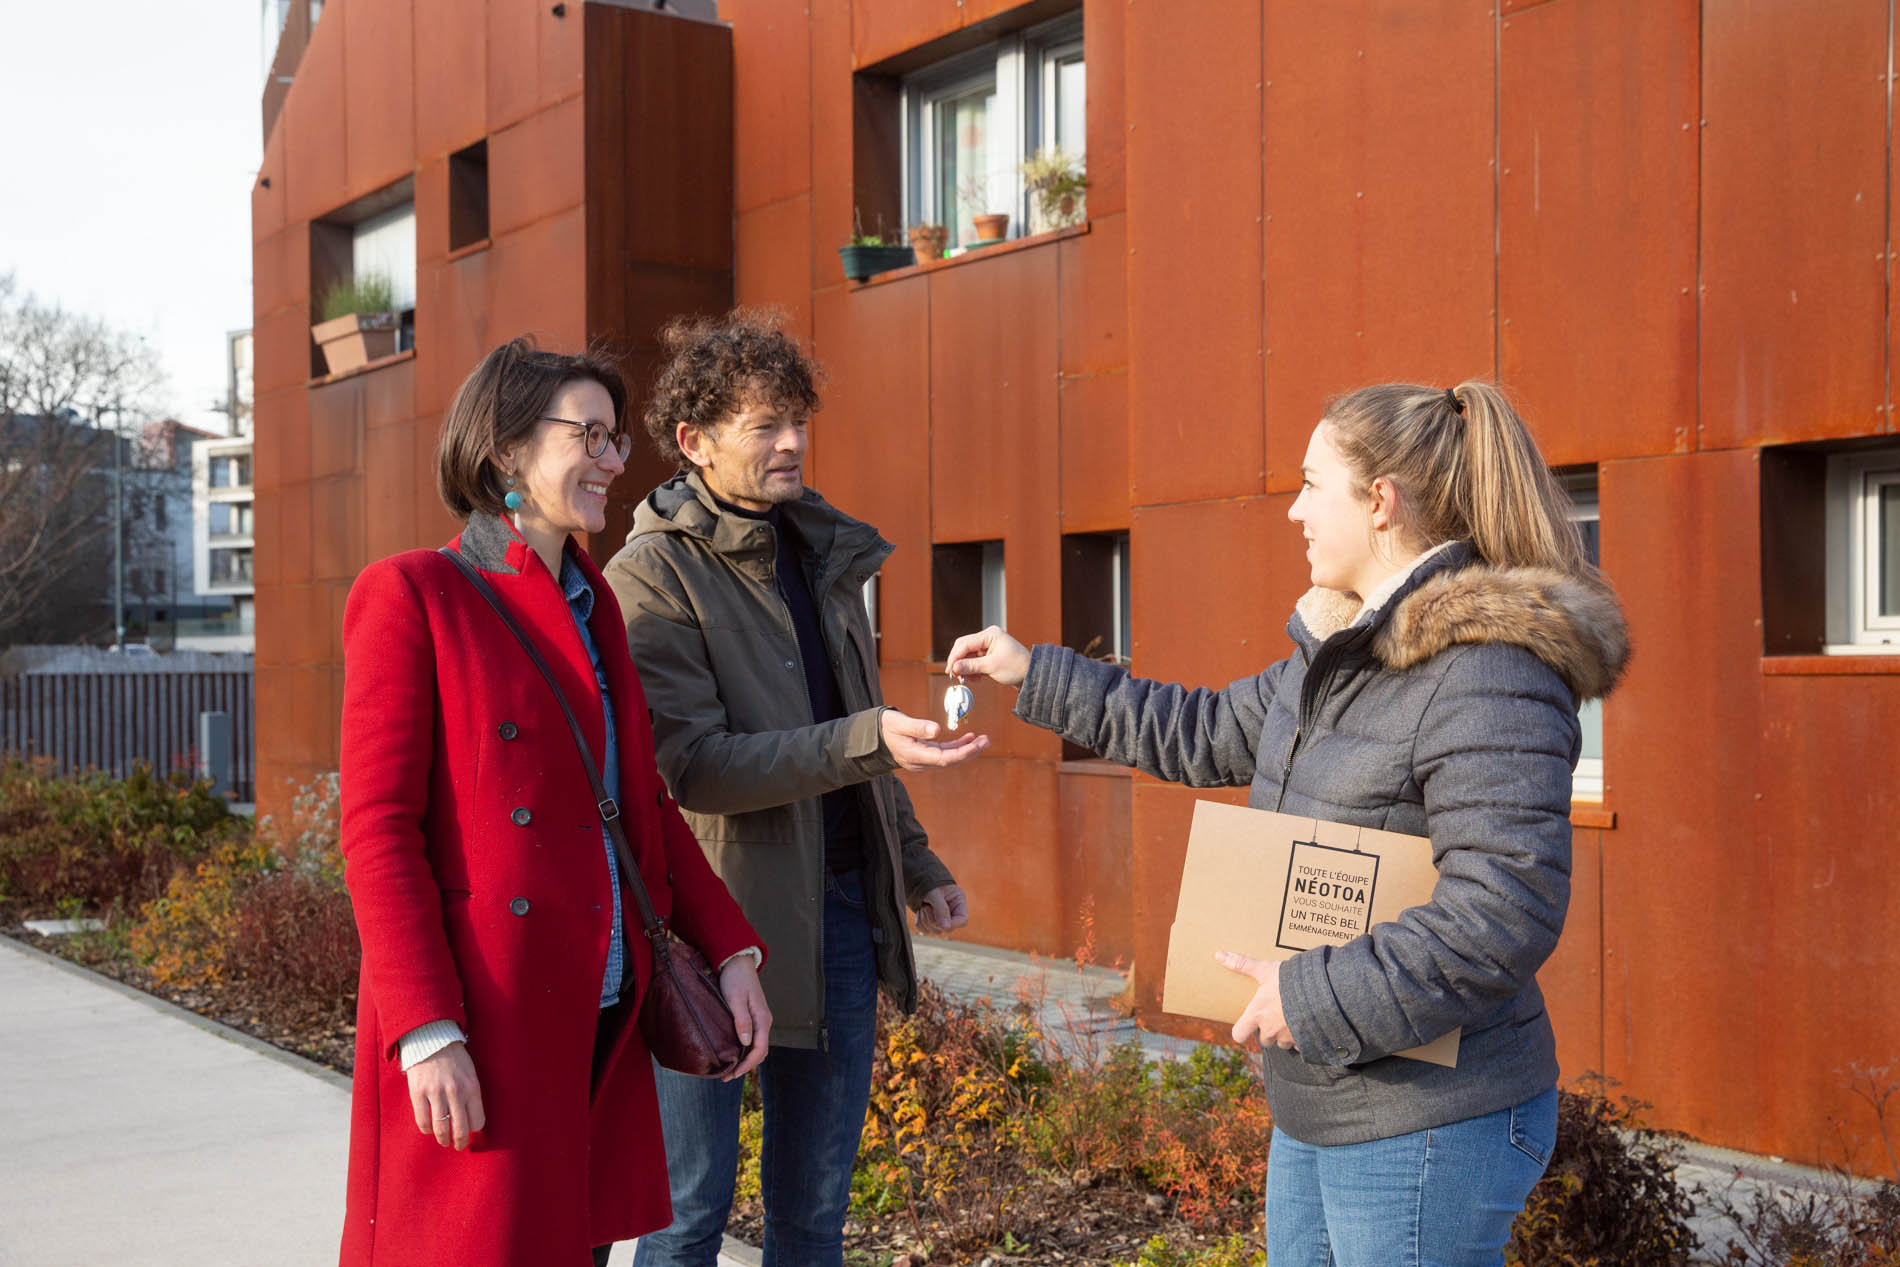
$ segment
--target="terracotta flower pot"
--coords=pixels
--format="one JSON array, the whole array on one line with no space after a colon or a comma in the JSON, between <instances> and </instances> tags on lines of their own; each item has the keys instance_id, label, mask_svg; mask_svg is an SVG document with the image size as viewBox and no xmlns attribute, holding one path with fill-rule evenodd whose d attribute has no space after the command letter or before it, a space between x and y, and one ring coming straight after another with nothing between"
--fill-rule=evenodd
<instances>
[{"instance_id":1,"label":"terracotta flower pot","mask_svg":"<svg viewBox=\"0 0 1900 1267\"><path fill-rule=\"evenodd\" d=\"M350 314L311 326L312 336L322 349L329 374L335 374L356 368L373 360L392 355L397 349L399 322L397 314L391 312Z\"/></svg>"},{"instance_id":2,"label":"terracotta flower pot","mask_svg":"<svg viewBox=\"0 0 1900 1267\"><path fill-rule=\"evenodd\" d=\"M909 238L917 264L923 264L942 258L948 235L948 229L941 225L918 225L909 230Z\"/></svg>"},{"instance_id":3,"label":"terracotta flower pot","mask_svg":"<svg viewBox=\"0 0 1900 1267\"><path fill-rule=\"evenodd\" d=\"M971 217L978 241L987 242L1000 241L1007 236L1010 217L1005 214L985 214Z\"/></svg>"}]
</instances>

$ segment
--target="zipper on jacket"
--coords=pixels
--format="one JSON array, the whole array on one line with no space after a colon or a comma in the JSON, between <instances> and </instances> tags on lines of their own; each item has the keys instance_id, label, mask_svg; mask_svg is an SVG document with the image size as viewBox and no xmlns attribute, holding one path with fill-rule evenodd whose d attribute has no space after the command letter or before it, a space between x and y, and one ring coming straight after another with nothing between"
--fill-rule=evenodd
<instances>
[{"instance_id":1,"label":"zipper on jacket","mask_svg":"<svg viewBox=\"0 0 1900 1267\"><path fill-rule=\"evenodd\" d=\"M1276 813L1282 810L1288 787L1293 763L1302 739L1308 731L1310 723L1316 720L1320 708L1330 695L1347 644L1357 640L1350 637L1336 644L1325 643L1309 662L1307 678L1302 682L1302 697L1294 735L1284 761L1275 807ZM1312 681L1312 673L1321 667L1323 661L1325 666L1318 690L1309 693L1308 686Z\"/></svg>"}]
</instances>

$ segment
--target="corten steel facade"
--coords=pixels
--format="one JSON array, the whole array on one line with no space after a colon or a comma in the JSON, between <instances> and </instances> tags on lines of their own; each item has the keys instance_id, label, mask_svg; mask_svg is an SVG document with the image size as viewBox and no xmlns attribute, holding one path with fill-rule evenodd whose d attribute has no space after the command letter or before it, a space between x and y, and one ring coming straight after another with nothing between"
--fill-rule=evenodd
<instances>
[{"instance_id":1,"label":"corten steel facade","mask_svg":"<svg viewBox=\"0 0 1900 1267\"><path fill-rule=\"evenodd\" d=\"M1828 1162L1875 1123L1844 1085L1848 1067L1900 1057L1900 882L1887 858L1900 808L1891 754L1900 735L1900 657L1820 655L1824 510L1815 452L1786 446L1892 435L1890 4L1883 0L1503 0L1273 0L1205 6L1087 2L1087 226L854 284L835 254L861 212L896 208L894 85L906 70L1069 8L988 0L734 0L719 9L731 25L733 268L738 301L783 305L831 374L813 442L810 482L898 544L878 593L883 674L893 704L930 716L945 684L933 659L932 546L1002 540L1011 631L1031 642L1061 637L1063 533L1131 534L1133 668L1146 676L1220 685L1289 652L1282 625L1306 582L1299 535L1285 521L1307 435L1329 395L1370 381L1498 376L1518 394L1552 463L1596 472L1604 565L1627 604L1637 657L1605 712L1604 801L1576 809L1573 905L1562 946L1544 972L1567 1078L1599 1070L1654 1105L1660 1122L1733 1147ZM456 288L457 262L425 264L445 298L419 301L415 361L340 385L308 387L298 224L413 166L420 224L430 163L475 136L558 116L581 65L542 5L416 0L373 10L414 16L414 142L366 142L376 170L297 131L303 108L353 109L354 91L303 83L329 38L357 57L409 63L410 25L358 38L356 0L327 6L265 161L293 202L258 196L260 773L279 780L333 764L341 598L362 560L449 533L428 492L428 453L446 394L490 338L530 326L572 341L597 328L592 192L540 146L521 157L527 263L504 271L498 237L485 291ZM1091 911L1097 954L1133 961L1136 1002L1153 1022L1191 805L1200 793L1065 758L1056 738L1007 719L1007 693L980 686L974 723L996 741L982 761L909 782L922 819L972 895L975 939L1060 955L1075 950ZM466 16L460 78L419 56L451 6Z\"/></svg>"}]
</instances>

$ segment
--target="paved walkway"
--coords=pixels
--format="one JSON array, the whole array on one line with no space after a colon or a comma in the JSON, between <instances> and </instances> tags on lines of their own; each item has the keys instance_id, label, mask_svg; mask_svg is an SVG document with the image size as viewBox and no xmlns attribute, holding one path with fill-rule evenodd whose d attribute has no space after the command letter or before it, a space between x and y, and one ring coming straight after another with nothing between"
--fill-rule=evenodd
<instances>
[{"instance_id":1,"label":"paved walkway","mask_svg":"<svg viewBox=\"0 0 1900 1267\"><path fill-rule=\"evenodd\" d=\"M0 1267L62 1267L81 1263L333 1265L342 1211L348 1112L347 1080L330 1071L152 997L0 937ZM1040 1030L1072 1048L1136 1038L1152 1057L1186 1054L1194 1044L1138 1031L1111 1003L1125 986L1117 972L936 939L918 940L922 975L964 1001L986 999L1002 1010L1024 1002L1038 1011ZM1818 1172L1723 1150L1693 1149L1683 1178L1712 1187L1740 1184L1804 1189L1824 1183ZM730 1242L723 1267L757 1264L756 1252ZM612 1267L631 1263L631 1245L617 1246ZM1704 1261L1716 1261L1718 1243L1704 1245Z\"/></svg>"}]
</instances>

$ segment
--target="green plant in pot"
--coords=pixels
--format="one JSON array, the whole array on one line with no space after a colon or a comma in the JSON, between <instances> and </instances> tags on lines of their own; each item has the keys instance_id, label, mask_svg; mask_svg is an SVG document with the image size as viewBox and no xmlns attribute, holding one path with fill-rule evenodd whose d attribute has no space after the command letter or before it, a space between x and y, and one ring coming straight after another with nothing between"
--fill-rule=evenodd
<instances>
[{"instance_id":1,"label":"green plant in pot","mask_svg":"<svg viewBox=\"0 0 1900 1267\"><path fill-rule=\"evenodd\" d=\"M1038 233L1078 225L1086 219L1085 192L1089 184L1081 155L1071 155L1058 147L1039 150L1018 166L1030 196L1031 232Z\"/></svg>"},{"instance_id":2,"label":"green plant in pot","mask_svg":"<svg viewBox=\"0 0 1900 1267\"><path fill-rule=\"evenodd\" d=\"M319 321L312 326L312 337L323 350L328 373L341 373L396 352L400 323L395 307L393 282L386 273L369 271L335 283L322 293L319 306Z\"/></svg>"},{"instance_id":3,"label":"green plant in pot","mask_svg":"<svg viewBox=\"0 0 1900 1267\"><path fill-rule=\"evenodd\" d=\"M865 234L861 222L854 212L854 234L849 243L838 248L846 277L860 282L875 274L907 266L915 262L913 247L906 243L890 243L882 232L875 235Z\"/></svg>"}]
</instances>

